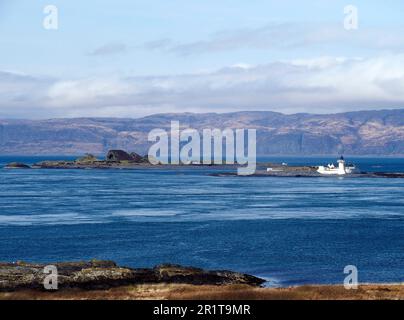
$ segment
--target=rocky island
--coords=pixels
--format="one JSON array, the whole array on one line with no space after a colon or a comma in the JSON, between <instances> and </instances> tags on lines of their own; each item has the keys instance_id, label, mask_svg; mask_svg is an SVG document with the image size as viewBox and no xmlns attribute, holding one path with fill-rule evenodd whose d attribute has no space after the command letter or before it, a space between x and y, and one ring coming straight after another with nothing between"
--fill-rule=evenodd
<instances>
[{"instance_id":1,"label":"rocky island","mask_svg":"<svg viewBox=\"0 0 404 320\"><path fill-rule=\"evenodd\" d=\"M122 150L109 150L104 159L100 159L91 154L87 154L72 161L63 160L55 161L43 161L30 165L14 162L8 164L3 168L8 169L123 169L146 168L156 167L151 161L149 155L142 156L134 152L129 153ZM257 163L257 169L254 174L247 177L326 177L328 176L318 173L318 166L290 166L286 164L272 163ZM404 178L404 172L398 172L394 173L388 172L371 172L356 171L356 172L347 174L348 177L391 178ZM203 164L181 164L177 165L169 164L164 164L158 163L157 167L172 168L180 166L189 166L206 167L215 166L215 168L237 168L238 164L211 164L207 165ZM219 177L230 176L238 176L237 170L230 172L229 171L212 173L210 175Z\"/></svg>"},{"instance_id":2,"label":"rocky island","mask_svg":"<svg viewBox=\"0 0 404 320\"><path fill-rule=\"evenodd\" d=\"M15 162L13 162L8 164L4 167L7 169L28 169L32 168L30 166L23 163Z\"/></svg>"},{"instance_id":3,"label":"rocky island","mask_svg":"<svg viewBox=\"0 0 404 320\"><path fill-rule=\"evenodd\" d=\"M7 164L4 168L9 169L94 169L117 168L129 168L139 166L151 166L148 156L141 156L135 152L129 153L122 150L110 150L105 157L105 159L99 159L95 156L91 154L87 154L72 161L63 160L53 161L48 160L39 162L32 165L28 165L23 163L19 163L15 162Z\"/></svg>"},{"instance_id":4,"label":"rocky island","mask_svg":"<svg viewBox=\"0 0 404 320\"><path fill-rule=\"evenodd\" d=\"M282 166L275 164L270 164L273 170L269 171L265 169L261 163L255 173L247 177L289 177L310 178L317 177L330 178L341 177L364 178L404 178L404 173L400 172L393 173L387 172L361 172L349 174L342 176L329 176L323 175L317 172L317 167L307 166ZM210 174L211 176L224 177L238 177L237 172L218 172Z\"/></svg>"},{"instance_id":5,"label":"rocky island","mask_svg":"<svg viewBox=\"0 0 404 320\"><path fill-rule=\"evenodd\" d=\"M127 168L141 165L145 166L149 166L151 165L147 156L141 156L135 152L129 153L122 150L109 150L105 158L106 159L101 160L91 154L88 154L73 161L43 161L35 164L30 167L37 169L82 169L123 168Z\"/></svg>"},{"instance_id":6,"label":"rocky island","mask_svg":"<svg viewBox=\"0 0 404 320\"><path fill-rule=\"evenodd\" d=\"M175 165L171 164L162 164L157 161L152 161L148 155L142 156L134 152L129 153L123 150L109 150L104 159L100 159L91 154L87 154L72 161L64 160L51 161L49 160L36 163L32 165L28 165L23 163L17 163L15 162L7 164L4 168L9 169L71 169L126 169L142 167L152 167L164 165L164 167L192 166L210 166L212 165L196 164L192 164L188 165L184 164ZM233 168L236 165L225 165ZM157 165L150 163L152 162L157 163Z\"/></svg>"}]
</instances>

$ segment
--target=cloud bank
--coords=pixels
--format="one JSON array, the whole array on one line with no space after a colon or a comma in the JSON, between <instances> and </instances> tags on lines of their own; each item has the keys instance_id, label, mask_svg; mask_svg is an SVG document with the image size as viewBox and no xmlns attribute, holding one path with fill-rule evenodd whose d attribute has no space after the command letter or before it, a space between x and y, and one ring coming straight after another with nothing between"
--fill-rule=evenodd
<instances>
[{"instance_id":1,"label":"cloud bank","mask_svg":"<svg viewBox=\"0 0 404 320\"><path fill-rule=\"evenodd\" d=\"M280 50L302 48L304 49L322 46L330 46L357 48L373 50L388 50L394 52L403 52L404 48L404 39L402 35L404 32L404 28L380 28L362 27L354 31L346 31L341 24L297 23L279 23L277 24L270 24L257 28L245 28L218 32L203 40L199 40L192 42L179 42L172 39L166 38L146 43L144 47L150 50L157 50L174 53L183 56L189 56L243 49Z\"/></svg>"},{"instance_id":2,"label":"cloud bank","mask_svg":"<svg viewBox=\"0 0 404 320\"><path fill-rule=\"evenodd\" d=\"M0 72L0 117L40 118L90 116L134 117L163 112L224 112L242 110L269 110L287 113L303 112L318 113L329 113L365 109L404 108L404 54L395 54L365 59L358 58L326 57L277 62L264 65L239 64L211 72L161 76L120 78L116 77L72 79L42 79L27 75L8 72Z\"/></svg>"}]
</instances>

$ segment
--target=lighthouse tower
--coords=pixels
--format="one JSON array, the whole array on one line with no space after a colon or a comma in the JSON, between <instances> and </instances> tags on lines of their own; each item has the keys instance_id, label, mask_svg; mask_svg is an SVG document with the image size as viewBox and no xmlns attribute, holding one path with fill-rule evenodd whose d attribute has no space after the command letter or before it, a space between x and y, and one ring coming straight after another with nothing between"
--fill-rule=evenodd
<instances>
[{"instance_id":1,"label":"lighthouse tower","mask_svg":"<svg viewBox=\"0 0 404 320\"><path fill-rule=\"evenodd\" d=\"M345 165L345 161L343 156L342 155L338 161L338 173L339 175L343 175L346 174Z\"/></svg>"}]
</instances>

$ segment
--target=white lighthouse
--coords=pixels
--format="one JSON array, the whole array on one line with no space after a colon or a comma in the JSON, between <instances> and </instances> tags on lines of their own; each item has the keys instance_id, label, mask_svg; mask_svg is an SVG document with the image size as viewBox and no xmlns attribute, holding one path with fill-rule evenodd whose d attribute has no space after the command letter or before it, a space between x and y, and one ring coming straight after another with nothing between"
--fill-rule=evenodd
<instances>
[{"instance_id":1,"label":"white lighthouse","mask_svg":"<svg viewBox=\"0 0 404 320\"><path fill-rule=\"evenodd\" d=\"M339 175L343 175L347 173L346 170L345 165L345 161L343 156L342 155L338 161L338 173Z\"/></svg>"},{"instance_id":2,"label":"white lighthouse","mask_svg":"<svg viewBox=\"0 0 404 320\"><path fill-rule=\"evenodd\" d=\"M346 164L343 156L342 155L338 161L338 167L335 167L334 164L328 164L328 166L319 166L317 172L324 175L344 175L352 173L356 170L355 166L349 165L351 166L346 166Z\"/></svg>"}]
</instances>

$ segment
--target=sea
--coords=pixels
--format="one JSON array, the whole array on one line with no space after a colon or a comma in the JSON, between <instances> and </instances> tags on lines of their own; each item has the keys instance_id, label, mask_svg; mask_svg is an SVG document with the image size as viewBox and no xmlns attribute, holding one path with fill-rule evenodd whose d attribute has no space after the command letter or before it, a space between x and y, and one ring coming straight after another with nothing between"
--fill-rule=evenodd
<instances>
[{"instance_id":1,"label":"sea","mask_svg":"<svg viewBox=\"0 0 404 320\"><path fill-rule=\"evenodd\" d=\"M393 283L404 282L404 179L343 177L258 177L214 176L220 169L213 167L191 167L138 169L48 170L43 169L9 170L2 167L7 163L15 161L31 164L46 159L69 159L69 157L0 157L0 261L8 262L19 261L51 263L61 261L76 261L94 259L107 259L129 267L150 267L164 263L178 264L217 270L224 269L252 274L266 279L268 286L280 287L309 284L342 284L346 276L343 269L347 266L356 266L360 283ZM364 157L346 159L358 166L360 170L370 172L404 172L404 158L376 158ZM265 157L258 160L297 165L310 165L327 164L337 160L332 157Z\"/></svg>"}]
</instances>

